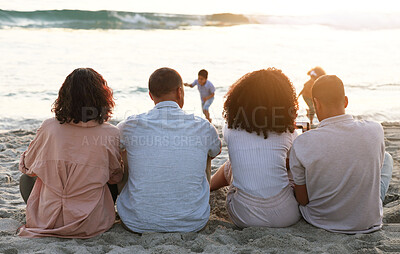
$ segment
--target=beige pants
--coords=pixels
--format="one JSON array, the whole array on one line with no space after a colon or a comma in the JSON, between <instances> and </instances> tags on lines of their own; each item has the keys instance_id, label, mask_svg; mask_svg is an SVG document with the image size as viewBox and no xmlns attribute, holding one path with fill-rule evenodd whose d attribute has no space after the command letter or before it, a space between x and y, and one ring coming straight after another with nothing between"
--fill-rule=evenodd
<instances>
[{"instance_id":1,"label":"beige pants","mask_svg":"<svg viewBox=\"0 0 400 254\"><path fill-rule=\"evenodd\" d=\"M266 227L286 227L295 224L301 217L298 207L298 204L294 196L292 188L288 185L279 193L273 197L265 198L255 197L246 193L231 185L227 196L226 205L228 213L233 223L237 226L242 228L251 226ZM230 163L226 163L224 172L227 180L230 184L232 180Z\"/></svg>"}]
</instances>

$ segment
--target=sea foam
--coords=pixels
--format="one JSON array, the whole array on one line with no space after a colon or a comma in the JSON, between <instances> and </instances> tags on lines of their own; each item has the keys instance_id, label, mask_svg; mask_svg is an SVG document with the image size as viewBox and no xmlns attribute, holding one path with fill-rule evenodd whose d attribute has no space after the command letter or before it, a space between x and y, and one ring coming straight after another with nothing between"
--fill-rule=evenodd
<instances>
[{"instance_id":1,"label":"sea foam","mask_svg":"<svg viewBox=\"0 0 400 254\"><path fill-rule=\"evenodd\" d=\"M247 24L268 24L272 25L276 24L285 25L320 25L327 26L339 29L349 29L353 30L364 29L400 29L400 15L393 13L389 14L371 13L335 13L320 15L301 16L275 15L249 15L226 13L222 13L207 15L167 14L159 13L147 13L116 11L105 10L99 11L73 10L51 10L29 11L20 11L0 10L0 28L18 27L27 28L58 28L81 29L180 29L193 26L229 26Z\"/></svg>"}]
</instances>

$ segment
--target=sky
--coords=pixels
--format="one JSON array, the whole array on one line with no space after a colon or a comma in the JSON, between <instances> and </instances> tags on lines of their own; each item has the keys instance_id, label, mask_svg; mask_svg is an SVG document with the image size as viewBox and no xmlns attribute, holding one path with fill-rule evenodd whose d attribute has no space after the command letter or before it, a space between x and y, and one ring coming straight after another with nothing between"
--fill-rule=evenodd
<instances>
[{"instance_id":1,"label":"sky","mask_svg":"<svg viewBox=\"0 0 400 254\"><path fill-rule=\"evenodd\" d=\"M0 0L0 9L13 10L33 10L70 9L93 10L111 10L141 12L177 13L186 14L208 14L226 12L248 14L289 15L306 15L345 12L370 13L400 13L400 0L383 0L379 1L365 0L337 0L333 1L319 0L243 0L203 0L199 1L177 0L148 0L144 1L140 0L36 0Z\"/></svg>"}]
</instances>

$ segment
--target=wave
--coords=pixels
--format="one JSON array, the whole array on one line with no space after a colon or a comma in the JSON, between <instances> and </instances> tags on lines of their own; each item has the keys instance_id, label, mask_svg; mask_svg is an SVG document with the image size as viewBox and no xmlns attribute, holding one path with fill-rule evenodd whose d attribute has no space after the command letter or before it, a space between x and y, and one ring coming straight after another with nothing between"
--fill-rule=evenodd
<instances>
[{"instance_id":1,"label":"wave","mask_svg":"<svg viewBox=\"0 0 400 254\"><path fill-rule=\"evenodd\" d=\"M379 111L381 112L367 113L357 115L353 114L354 119L361 120L367 120L381 122L385 122L386 124L391 123L393 124L394 123L398 122L398 119L400 119L400 114L386 111Z\"/></svg>"},{"instance_id":2,"label":"wave","mask_svg":"<svg viewBox=\"0 0 400 254\"><path fill-rule=\"evenodd\" d=\"M68 10L56 10L34 11L27 11L29 12L2 10L0 8L0 28L14 27L31 28L59 28L82 29L176 29L191 26L228 26L251 23L246 16L239 14L224 13L209 15L194 15L172 14L148 13L125 12L117 11L110 11L106 10L100 11Z\"/></svg>"},{"instance_id":3,"label":"wave","mask_svg":"<svg viewBox=\"0 0 400 254\"><path fill-rule=\"evenodd\" d=\"M117 89L116 89L113 91L114 95L123 96L129 96L133 94L137 94L148 93L148 88L146 87L131 87L133 88L128 88L123 90Z\"/></svg>"},{"instance_id":4,"label":"wave","mask_svg":"<svg viewBox=\"0 0 400 254\"><path fill-rule=\"evenodd\" d=\"M365 85L357 84L346 84L345 87L348 88L356 89L371 90L396 90L396 91L400 90L400 84L398 83L390 83L386 84L363 84Z\"/></svg>"},{"instance_id":5,"label":"wave","mask_svg":"<svg viewBox=\"0 0 400 254\"><path fill-rule=\"evenodd\" d=\"M267 16L263 15L252 17L256 19L259 23L274 24L297 25L320 25L330 27L337 29L352 30L372 30L395 29L400 29L400 17L399 13L384 14L382 13L362 13L342 12L340 13L333 13L321 15L303 16Z\"/></svg>"},{"instance_id":6,"label":"wave","mask_svg":"<svg viewBox=\"0 0 400 254\"><path fill-rule=\"evenodd\" d=\"M103 10L99 11L73 10L51 10L29 11L20 11L0 10L0 28L18 27L25 28L58 28L81 29L180 29L193 26L228 26L250 24L289 25L296 26L319 25L331 27L338 29L357 30L368 29L372 30L387 29L400 29L400 15L396 13L389 14L369 13L335 13L323 15L304 16L250 15L223 13L208 15L195 15L173 14L131 12Z\"/></svg>"}]
</instances>

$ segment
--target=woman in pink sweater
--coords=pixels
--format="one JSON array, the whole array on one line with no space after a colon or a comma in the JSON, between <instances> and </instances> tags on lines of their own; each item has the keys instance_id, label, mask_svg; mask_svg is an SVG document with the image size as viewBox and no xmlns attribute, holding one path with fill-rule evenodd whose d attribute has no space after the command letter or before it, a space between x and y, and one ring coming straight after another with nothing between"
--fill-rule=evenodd
<instances>
[{"instance_id":1,"label":"woman in pink sweater","mask_svg":"<svg viewBox=\"0 0 400 254\"><path fill-rule=\"evenodd\" d=\"M61 88L52 110L56 117L45 120L37 131L36 136L21 157L19 168L23 174L20 183L21 194L27 203L26 212L26 224L20 227L18 234L23 237L39 237L46 236L68 238L90 238L106 231L112 226L115 220L114 202L108 184L116 184L122 179L123 171L119 149L119 132L117 128L105 122L110 118L114 104L112 92L101 75L92 69L88 68L80 68L73 71L65 80Z\"/></svg>"}]
</instances>

